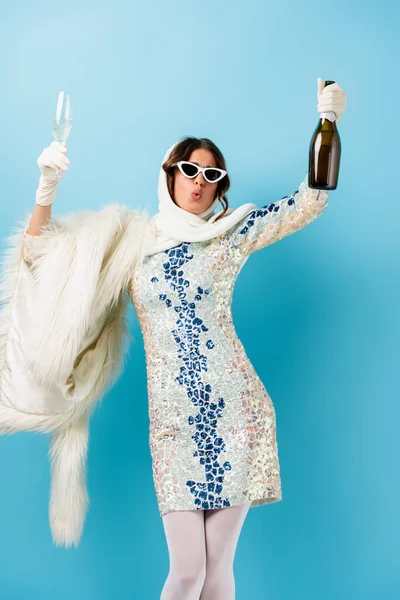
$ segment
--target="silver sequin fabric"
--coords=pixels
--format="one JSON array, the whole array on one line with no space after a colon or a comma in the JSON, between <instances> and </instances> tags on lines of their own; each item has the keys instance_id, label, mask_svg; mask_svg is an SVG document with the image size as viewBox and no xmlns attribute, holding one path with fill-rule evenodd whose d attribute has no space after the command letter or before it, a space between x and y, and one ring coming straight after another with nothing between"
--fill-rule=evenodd
<instances>
[{"instance_id":1,"label":"silver sequin fabric","mask_svg":"<svg viewBox=\"0 0 400 600\"><path fill-rule=\"evenodd\" d=\"M241 269L251 254L299 230L317 218L327 206L329 192L308 188L307 176L292 195L254 210L224 234L203 242L183 242L172 248L147 257L136 271L129 285L128 292L136 311L143 336L146 359L150 447L154 483L160 516L172 511L215 509L251 502L251 507L279 501L282 497L276 426L276 416L272 400L250 361L235 330L231 309L235 282ZM29 246L38 242L40 236L30 236L25 233L24 258L29 259Z\"/></svg>"},{"instance_id":2,"label":"silver sequin fabric","mask_svg":"<svg viewBox=\"0 0 400 600\"><path fill-rule=\"evenodd\" d=\"M250 361L235 330L231 309L234 286L239 272L251 254L302 228L318 217L327 205L328 192L308 188L307 176L292 195L254 210L224 234L207 241L191 243L183 242L173 248L146 257L131 281L129 294L136 311L143 335L146 358L149 418L149 438L154 482L160 515L173 511L214 509L250 503L252 507L282 500L275 411L272 400Z\"/></svg>"}]
</instances>

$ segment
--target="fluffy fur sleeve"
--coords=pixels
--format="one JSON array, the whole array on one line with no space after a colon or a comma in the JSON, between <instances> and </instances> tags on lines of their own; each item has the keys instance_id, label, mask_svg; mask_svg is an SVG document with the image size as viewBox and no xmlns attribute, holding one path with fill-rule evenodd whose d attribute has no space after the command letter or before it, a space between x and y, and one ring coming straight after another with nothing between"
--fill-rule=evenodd
<instances>
[{"instance_id":1,"label":"fluffy fur sleeve","mask_svg":"<svg viewBox=\"0 0 400 600\"><path fill-rule=\"evenodd\" d=\"M135 269L142 260L145 246L153 241L148 216L119 205L109 205L99 211L86 211L52 219L43 227L40 242L29 247L29 261L24 246L24 232L30 219L29 213L23 226L7 239L8 245L3 252L0 287L0 434L29 430L51 433L51 456L52 484L49 510L52 533L55 544L78 545L88 504L85 475L89 417L92 409L121 373L130 336L126 324L127 287Z\"/></svg>"}]
</instances>

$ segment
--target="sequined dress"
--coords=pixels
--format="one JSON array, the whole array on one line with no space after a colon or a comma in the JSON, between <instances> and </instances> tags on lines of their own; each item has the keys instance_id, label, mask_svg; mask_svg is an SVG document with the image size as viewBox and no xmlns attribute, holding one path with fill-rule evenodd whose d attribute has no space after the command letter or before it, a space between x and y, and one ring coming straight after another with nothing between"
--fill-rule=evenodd
<instances>
[{"instance_id":1,"label":"sequined dress","mask_svg":"<svg viewBox=\"0 0 400 600\"><path fill-rule=\"evenodd\" d=\"M250 361L235 330L231 310L234 284L242 267L252 253L273 243L304 227L318 217L327 206L328 192L308 188L307 176L292 195L254 210L226 232L208 241L181 243L173 248L146 257L130 282L128 292L136 311L143 336L146 358L149 421L149 438L154 483L160 515L175 511L222 508L251 502L251 507L279 501L282 497L276 428L276 417L272 400ZM25 233L25 255L29 253L29 245L35 243L35 237Z\"/></svg>"},{"instance_id":2,"label":"sequined dress","mask_svg":"<svg viewBox=\"0 0 400 600\"><path fill-rule=\"evenodd\" d=\"M150 430L149 438L155 487L160 515L173 511L221 508L251 502L251 507L279 501L282 497L274 405L267 391L252 365L236 332L232 318L231 307L234 285L240 271L250 254L298 230L315 219L327 204L328 192L309 189L306 177L294 194L253 211L227 232L211 240L193 243L184 242L171 249L147 257L131 282L129 293L135 308L144 338L147 372Z\"/></svg>"}]
</instances>

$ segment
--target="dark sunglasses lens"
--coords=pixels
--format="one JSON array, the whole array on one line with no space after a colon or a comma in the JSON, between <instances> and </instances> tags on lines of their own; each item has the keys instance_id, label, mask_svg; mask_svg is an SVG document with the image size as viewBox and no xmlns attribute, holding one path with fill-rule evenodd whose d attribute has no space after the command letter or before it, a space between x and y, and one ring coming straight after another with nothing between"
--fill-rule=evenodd
<instances>
[{"instance_id":1,"label":"dark sunglasses lens","mask_svg":"<svg viewBox=\"0 0 400 600\"><path fill-rule=\"evenodd\" d=\"M207 178L209 181L213 181L217 180L220 176L220 172L215 169L209 168L205 171Z\"/></svg>"},{"instance_id":2,"label":"dark sunglasses lens","mask_svg":"<svg viewBox=\"0 0 400 600\"><path fill-rule=\"evenodd\" d=\"M187 176L192 177L197 174L198 170L196 166L191 164L183 163L181 166L183 171Z\"/></svg>"}]
</instances>

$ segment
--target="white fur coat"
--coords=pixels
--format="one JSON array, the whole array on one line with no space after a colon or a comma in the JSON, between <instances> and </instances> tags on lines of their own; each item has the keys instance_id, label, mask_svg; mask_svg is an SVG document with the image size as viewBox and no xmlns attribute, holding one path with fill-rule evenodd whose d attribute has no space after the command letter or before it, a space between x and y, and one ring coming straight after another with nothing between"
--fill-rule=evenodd
<instances>
[{"instance_id":1,"label":"white fur coat","mask_svg":"<svg viewBox=\"0 0 400 600\"><path fill-rule=\"evenodd\" d=\"M50 434L51 488L49 507L49 520L54 543L68 547L79 543L89 502L86 485L86 463L90 412L121 373L130 336L126 325L127 287L135 269L143 258L145 249L155 241L149 215L114 203L96 212L88 210L51 219L44 228L36 249L31 249L32 263L27 263L23 257L23 235L32 215L27 215L25 223L7 239L8 245L3 252L0 289L0 435L30 430Z\"/></svg>"}]
</instances>

